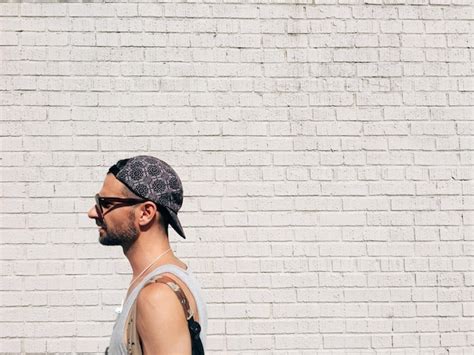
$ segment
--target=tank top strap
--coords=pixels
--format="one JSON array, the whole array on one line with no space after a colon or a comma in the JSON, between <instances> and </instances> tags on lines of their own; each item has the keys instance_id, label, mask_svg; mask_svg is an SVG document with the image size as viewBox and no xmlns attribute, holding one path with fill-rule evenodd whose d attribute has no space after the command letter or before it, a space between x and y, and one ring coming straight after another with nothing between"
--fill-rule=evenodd
<instances>
[{"instance_id":1,"label":"tank top strap","mask_svg":"<svg viewBox=\"0 0 474 355\"><path fill-rule=\"evenodd\" d=\"M126 299L124 306L124 311L127 307L127 311L132 306L141 290L154 278L159 275L166 273L170 273L180 278L187 285L190 280L188 275L188 271L180 268L172 264L165 264L153 270L144 277L135 288L134 287Z\"/></svg>"},{"instance_id":2,"label":"tank top strap","mask_svg":"<svg viewBox=\"0 0 474 355\"><path fill-rule=\"evenodd\" d=\"M186 269L186 270L172 264L165 264L155 269L151 272L145 276L146 277L142 280L144 285L140 286L143 288L147 282L151 280L157 276L161 274L168 273L170 273L180 278L181 279L187 284L187 282L191 280L189 276L189 270Z\"/></svg>"}]
</instances>

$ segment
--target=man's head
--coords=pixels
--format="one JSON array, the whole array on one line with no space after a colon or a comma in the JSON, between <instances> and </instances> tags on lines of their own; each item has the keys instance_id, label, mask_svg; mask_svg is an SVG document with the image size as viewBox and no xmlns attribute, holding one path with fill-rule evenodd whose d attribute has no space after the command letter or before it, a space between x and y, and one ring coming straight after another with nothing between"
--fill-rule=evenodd
<instances>
[{"instance_id":1,"label":"man's head","mask_svg":"<svg viewBox=\"0 0 474 355\"><path fill-rule=\"evenodd\" d=\"M96 196L96 206L89 211L89 217L95 219L97 225L101 227L100 232L100 242L105 245L115 245L130 246L138 237L141 230L147 230L156 224L167 234L169 223L175 229L178 234L186 238L177 214L183 203L183 191L181 182L177 174L167 163L154 157L148 156L137 156L129 159L120 160L109 169L101 191Z\"/></svg>"}]
</instances>

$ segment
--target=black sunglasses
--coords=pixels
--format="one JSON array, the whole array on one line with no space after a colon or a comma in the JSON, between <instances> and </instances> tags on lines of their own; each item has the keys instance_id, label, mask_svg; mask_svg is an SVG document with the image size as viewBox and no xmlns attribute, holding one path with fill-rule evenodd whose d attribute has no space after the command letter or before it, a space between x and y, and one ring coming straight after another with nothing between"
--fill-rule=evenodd
<instances>
[{"instance_id":1,"label":"black sunglasses","mask_svg":"<svg viewBox=\"0 0 474 355\"><path fill-rule=\"evenodd\" d=\"M106 213L110 212L114 209L121 207L134 205L144 202L148 200L130 198L108 197L102 197L98 194L95 195L96 209L97 213L100 220L102 220ZM104 212L104 208L108 209Z\"/></svg>"}]
</instances>

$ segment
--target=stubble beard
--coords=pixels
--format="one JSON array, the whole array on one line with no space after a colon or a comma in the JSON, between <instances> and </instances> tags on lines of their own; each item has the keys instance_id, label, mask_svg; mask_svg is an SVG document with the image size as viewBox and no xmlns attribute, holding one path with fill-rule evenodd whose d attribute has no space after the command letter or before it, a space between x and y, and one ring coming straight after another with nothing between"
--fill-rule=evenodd
<instances>
[{"instance_id":1,"label":"stubble beard","mask_svg":"<svg viewBox=\"0 0 474 355\"><path fill-rule=\"evenodd\" d=\"M133 211L131 211L124 225L123 224L114 228L109 225L103 224L100 232L99 241L102 245L111 246L122 246L124 250L128 250L132 244L136 241L139 235L139 231L134 224L134 215Z\"/></svg>"}]
</instances>

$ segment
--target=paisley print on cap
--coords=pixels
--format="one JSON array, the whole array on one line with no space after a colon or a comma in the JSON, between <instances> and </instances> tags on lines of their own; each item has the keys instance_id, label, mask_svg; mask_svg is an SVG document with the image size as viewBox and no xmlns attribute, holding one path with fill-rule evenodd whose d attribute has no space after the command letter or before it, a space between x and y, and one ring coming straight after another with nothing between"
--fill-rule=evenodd
<instances>
[{"instance_id":1,"label":"paisley print on cap","mask_svg":"<svg viewBox=\"0 0 474 355\"><path fill-rule=\"evenodd\" d=\"M140 181L143 177L143 172L142 168L140 168L136 167L138 168L133 168L130 174L130 176L133 180L138 181Z\"/></svg>"},{"instance_id":2,"label":"paisley print on cap","mask_svg":"<svg viewBox=\"0 0 474 355\"><path fill-rule=\"evenodd\" d=\"M147 167L147 171L149 175L154 176L160 175L160 169L158 169L158 167L154 165L150 165Z\"/></svg>"},{"instance_id":3,"label":"paisley print on cap","mask_svg":"<svg viewBox=\"0 0 474 355\"><path fill-rule=\"evenodd\" d=\"M152 183L152 189L157 193L163 193L166 189L166 183L162 180L157 180Z\"/></svg>"},{"instance_id":4,"label":"paisley print on cap","mask_svg":"<svg viewBox=\"0 0 474 355\"><path fill-rule=\"evenodd\" d=\"M138 184L136 188L137 193L141 196L147 196L149 194L149 190L148 186L147 186L143 184Z\"/></svg>"}]
</instances>

